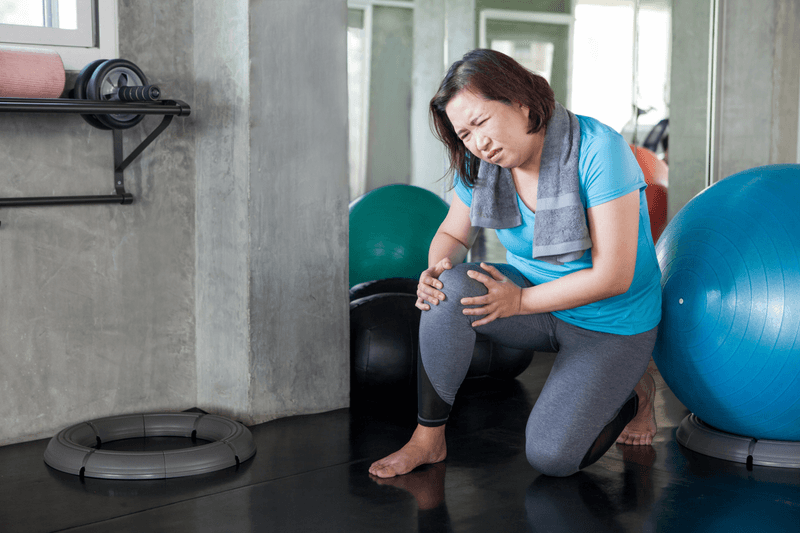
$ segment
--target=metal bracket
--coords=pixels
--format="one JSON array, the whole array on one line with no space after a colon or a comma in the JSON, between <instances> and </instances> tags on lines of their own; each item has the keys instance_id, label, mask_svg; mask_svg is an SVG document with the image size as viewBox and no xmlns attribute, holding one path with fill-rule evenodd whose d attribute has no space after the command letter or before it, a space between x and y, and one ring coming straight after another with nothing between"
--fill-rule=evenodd
<instances>
[{"instance_id":1,"label":"metal bracket","mask_svg":"<svg viewBox=\"0 0 800 533\"><path fill-rule=\"evenodd\" d=\"M173 119L173 115L165 115L157 128L134 149L128 157L123 160L123 141L122 130L112 130L113 137L114 167L114 187L117 193L116 197L121 204L128 204L132 203L133 198L131 194L126 192L124 186L124 171L132 161L164 131ZM0 207L2 207L2 199L0 199Z\"/></svg>"},{"instance_id":2,"label":"metal bracket","mask_svg":"<svg viewBox=\"0 0 800 533\"><path fill-rule=\"evenodd\" d=\"M9 198L0 198L0 207L22 207L85 204L132 204L133 196L124 189L124 171L168 126L175 115L186 116L190 114L190 108L185 102L174 100L166 100L154 103L140 104L127 104L99 102L73 101L58 99L18 99L8 98L0 100L0 112L69 113L106 113L155 114L164 115L161 122L125 159L123 152L123 139L122 130L112 130L114 163L114 195L67 196Z\"/></svg>"}]
</instances>

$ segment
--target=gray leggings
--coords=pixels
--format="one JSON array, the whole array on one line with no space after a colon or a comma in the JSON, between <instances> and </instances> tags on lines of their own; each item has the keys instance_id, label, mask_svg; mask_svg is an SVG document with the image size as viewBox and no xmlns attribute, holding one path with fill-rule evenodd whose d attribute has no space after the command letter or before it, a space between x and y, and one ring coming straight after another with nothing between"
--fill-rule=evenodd
<instances>
[{"instance_id":1,"label":"gray leggings","mask_svg":"<svg viewBox=\"0 0 800 533\"><path fill-rule=\"evenodd\" d=\"M507 317L473 329L471 323L480 317L464 315L460 298L487 294L486 286L466 275L467 269L482 270L477 264L462 264L442 273L440 279L446 299L422 314L420 325L420 346L419 421L424 425L440 425L445 422L459 387L466 375L471 361L477 331L502 345L557 353L551 372L529 416L526 431L526 454L531 465L542 473L553 476L569 476L584 466L586 456L601 434L605 434L622 409L635 401L634 388L646 370L655 344L657 328L637 335L626 336L587 330L562 321L549 313ZM522 288L533 286L517 269L505 264L494 264L505 275ZM610 447L631 416L612 435L603 437Z\"/></svg>"}]
</instances>

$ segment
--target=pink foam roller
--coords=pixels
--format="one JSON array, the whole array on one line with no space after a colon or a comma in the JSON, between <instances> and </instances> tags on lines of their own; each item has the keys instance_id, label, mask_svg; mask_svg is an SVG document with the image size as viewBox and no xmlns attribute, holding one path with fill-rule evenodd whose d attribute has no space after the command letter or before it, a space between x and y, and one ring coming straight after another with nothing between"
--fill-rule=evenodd
<instances>
[{"instance_id":1,"label":"pink foam roller","mask_svg":"<svg viewBox=\"0 0 800 533\"><path fill-rule=\"evenodd\" d=\"M65 69L59 54L53 51L35 48L0 46L0 97L35 98L59 98L63 92L65 84Z\"/></svg>"}]
</instances>

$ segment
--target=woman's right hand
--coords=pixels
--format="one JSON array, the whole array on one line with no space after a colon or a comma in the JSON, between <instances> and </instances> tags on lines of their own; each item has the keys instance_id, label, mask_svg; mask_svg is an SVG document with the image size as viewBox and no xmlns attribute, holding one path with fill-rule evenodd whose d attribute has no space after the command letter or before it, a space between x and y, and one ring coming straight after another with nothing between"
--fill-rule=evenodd
<instances>
[{"instance_id":1,"label":"woman's right hand","mask_svg":"<svg viewBox=\"0 0 800 533\"><path fill-rule=\"evenodd\" d=\"M454 268L450 257L446 257L427 269L421 273L417 289L417 299L415 306L424 311L430 310L429 302L436 306L440 301L445 299L445 295L441 290L443 286L442 282L438 279L442 272Z\"/></svg>"}]
</instances>

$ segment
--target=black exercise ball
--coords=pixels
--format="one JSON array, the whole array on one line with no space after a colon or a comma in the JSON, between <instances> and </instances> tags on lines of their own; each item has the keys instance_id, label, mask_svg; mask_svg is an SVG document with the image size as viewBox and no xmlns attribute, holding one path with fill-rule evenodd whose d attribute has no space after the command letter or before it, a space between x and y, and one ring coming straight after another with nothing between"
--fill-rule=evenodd
<instances>
[{"instance_id":1,"label":"black exercise ball","mask_svg":"<svg viewBox=\"0 0 800 533\"><path fill-rule=\"evenodd\" d=\"M351 393L365 393L392 392L398 389L407 390L416 390L416 367L418 355L418 331L421 311L415 307L416 295L400 293L373 294L350 302L351 360Z\"/></svg>"},{"instance_id":2,"label":"black exercise ball","mask_svg":"<svg viewBox=\"0 0 800 533\"><path fill-rule=\"evenodd\" d=\"M358 299L377 294L388 293L399 293L415 295L418 283L417 279L398 277L364 282L356 285L351 288L349 292L350 303Z\"/></svg>"}]
</instances>

